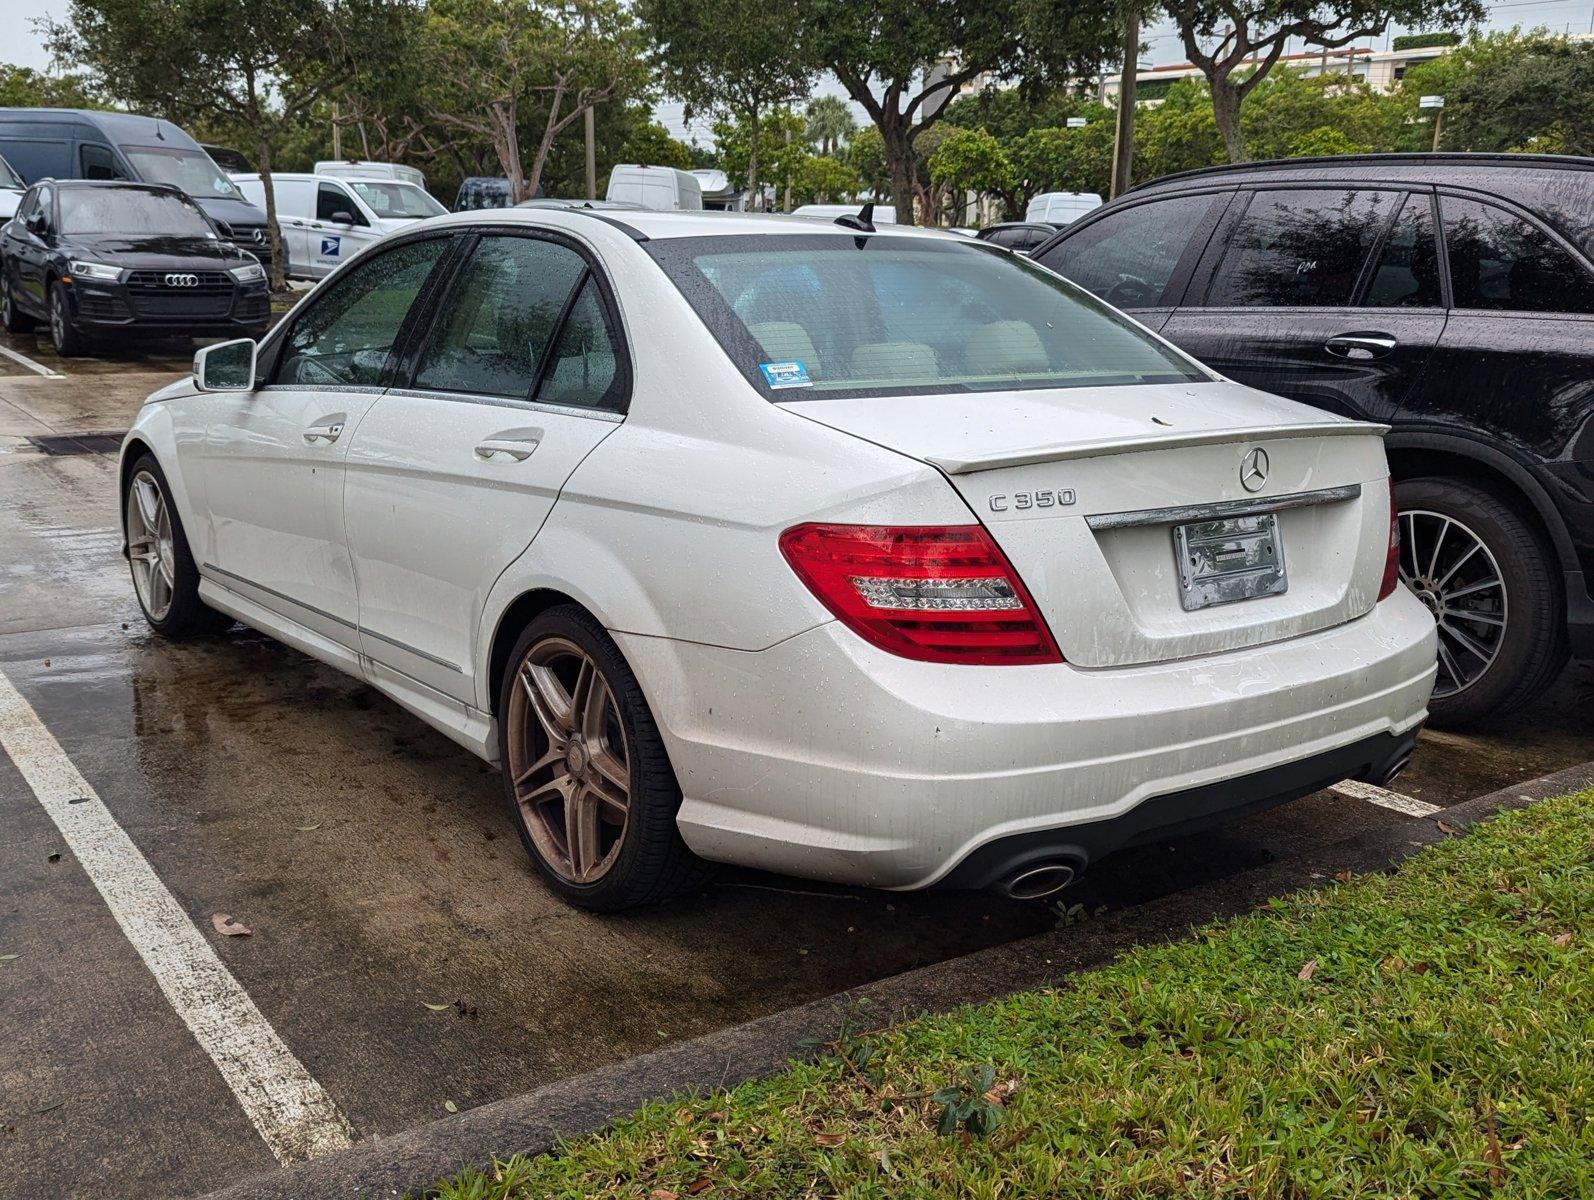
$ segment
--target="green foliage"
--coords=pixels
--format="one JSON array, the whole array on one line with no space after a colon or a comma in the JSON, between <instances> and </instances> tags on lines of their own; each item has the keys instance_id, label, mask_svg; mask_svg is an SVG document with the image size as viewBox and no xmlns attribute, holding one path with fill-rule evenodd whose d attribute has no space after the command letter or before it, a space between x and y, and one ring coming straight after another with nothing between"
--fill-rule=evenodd
<instances>
[{"instance_id":1,"label":"green foliage","mask_svg":"<svg viewBox=\"0 0 1594 1200\"><path fill-rule=\"evenodd\" d=\"M1350 81L1339 75L1303 76L1293 70L1274 71L1251 96L1242 114L1241 126L1248 151L1253 158L1265 159L1324 153L1362 153L1395 148L1405 117L1402 104L1390 97L1377 93L1362 82ZM1337 139L1320 136L1322 129L1338 134ZM1305 149L1306 145L1326 148Z\"/></svg>"},{"instance_id":2,"label":"green foliage","mask_svg":"<svg viewBox=\"0 0 1594 1200\"><path fill-rule=\"evenodd\" d=\"M1368 144L1354 142L1342 130L1326 126L1321 126L1291 138L1289 145L1288 157L1326 156L1368 153L1372 148Z\"/></svg>"},{"instance_id":3,"label":"green foliage","mask_svg":"<svg viewBox=\"0 0 1594 1200\"><path fill-rule=\"evenodd\" d=\"M792 109L783 107L765 113L758 126L756 162L752 156L753 143L748 122L721 119L713 124L716 153L721 167L732 180L743 181L748 179L750 170L755 170L757 187L771 186L781 192L790 181L794 186L797 175L806 160L812 158L804 118Z\"/></svg>"},{"instance_id":4,"label":"green foliage","mask_svg":"<svg viewBox=\"0 0 1594 1200\"><path fill-rule=\"evenodd\" d=\"M1412 34L1397 35L1393 38L1392 47L1395 51L1400 51L1445 46L1453 46L1459 44L1462 39L1460 34L1447 31L1438 31Z\"/></svg>"},{"instance_id":5,"label":"green foliage","mask_svg":"<svg viewBox=\"0 0 1594 1200\"><path fill-rule=\"evenodd\" d=\"M857 123L847 103L834 95L822 95L811 100L805 111L806 124L810 143L818 153L834 156L857 131Z\"/></svg>"},{"instance_id":6,"label":"green foliage","mask_svg":"<svg viewBox=\"0 0 1594 1200\"><path fill-rule=\"evenodd\" d=\"M104 94L94 81L81 74L50 75L25 67L0 63L0 107L56 107L96 109L110 107Z\"/></svg>"},{"instance_id":7,"label":"green foliage","mask_svg":"<svg viewBox=\"0 0 1594 1200\"><path fill-rule=\"evenodd\" d=\"M1002 1106L988 1094L994 1089L996 1070L993 1064L987 1063L977 1067L966 1067L961 1083L939 1089L932 1094L933 1102L942 1106L937 1123L937 1133L948 1138L963 1130L975 1138L985 1138L1000 1125L1003 1115Z\"/></svg>"},{"instance_id":8,"label":"green foliage","mask_svg":"<svg viewBox=\"0 0 1594 1200\"><path fill-rule=\"evenodd\" d=\"M726 1091L659 1102L603 1131L534 1158L516 1157L438 1186L437 1200L531 1200L700 1194L748 1197L845 1196L852 1200L910 1197L1192 1197L1204 1200L1356 1200L1363 1197L1536 1198L1594 1196L1594 1032L1588 998L1594 991L1594 791L1510 813L1422 852L1393 871L1272 900L1256 911L1162 945L1137 946L1103 969L1072 974L1064 985L904 1022L865 1038L845 1029L832 1052ZM976 1096L1001 1110L996 1135L974 1127ZM949 1107L969 1138L942 1133Z\"/></svg>"},{"instance_id":9,"label":"green foliage","mask_svg":"<svg viewBox=\"0 0 1594 1200\"><path fill-rule=\"evenodd\" d=\"M928 160L929 176L936 184L983 194L1008 195L1014 186L1014 170L1008 154L995 136L981 128L950 127Z\"/></svg>"},{"instance_id":10,"label":"green foliage","mask_svg":"<svg viewBox=\"0 0 1594 1200\"><path fill-rule=\"evenodd\" d=\"M849 142L845 160L859 176L865 188L871 191L876 199L884 201L891 198L891 178L882 136L877 127L869 126L858 131Z\"/></svg>"},{"instance_id":11,"label":"green foliage","mask_svg":"<svg viewBox=\"0 0 1594 1200\"><path fill-rule=\"evenodd\" d=\"M849 164L833 156L810 154L801 159L794 167L792 178L794 204L839 202L854 197L863 187L861 177Z\"/></svg>"}]
</instances>

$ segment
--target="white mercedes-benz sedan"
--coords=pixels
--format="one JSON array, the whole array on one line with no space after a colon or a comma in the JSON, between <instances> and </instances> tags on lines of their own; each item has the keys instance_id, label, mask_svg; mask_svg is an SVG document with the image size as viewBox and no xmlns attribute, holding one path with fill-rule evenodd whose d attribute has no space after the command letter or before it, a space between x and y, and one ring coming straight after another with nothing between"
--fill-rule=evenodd
<instances>
[{"instance_id":1,"label":"white mercedes-benz sedan","mask_svg":"<svg viewBox=\"0 0 1594 1200\"><path fill-rule=\"evenodd\" d=\"M178 638L242 621L367 682L500 769L509 806L532 861L571 903L602 910L659 900L694 883L711 860L881 888L995 887L1015 896L1043 896L1113 849L1300 796L1347 777L1383 783L1410 755L1435 674L1435 623L1401 586L1381 427L1344 420L1228 382L1062 279L998 247L910 227L717 214L520 209L439 217L373 246L318 285L268 337L202 349L189 379L151 395L126 439L120 466L126 545L138 598L154 630Z\"/></svg>"}]
</instances>

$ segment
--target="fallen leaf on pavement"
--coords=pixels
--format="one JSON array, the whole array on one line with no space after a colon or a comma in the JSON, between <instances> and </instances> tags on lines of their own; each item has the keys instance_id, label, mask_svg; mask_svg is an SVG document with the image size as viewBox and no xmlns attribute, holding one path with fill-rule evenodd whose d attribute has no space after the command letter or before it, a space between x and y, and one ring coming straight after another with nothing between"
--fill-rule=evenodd
<instances>
[{"instance_id":1,"label":"fallen leaf on pavement","mask_svg":"<svg viewBox=\"0 0 1594 1200\"><path fill-rule=\"evenodd\" d=\"M1347 869L1335 873L1334 878L1337 881L1342 883L1349 882L1351 878L1351 872Z\"/></svg>"},{"instance_id":2,"label":"fallen leaf on pavement","mask_svg":"<svg viewBox=\"0 0 1594 1200\"><path fill-rule=\"evenodd\" d=\"M1559 947L1569 946L1573 939L1572 932L1564 932L1557 935L1552 938L1552 943Z\"/></svg>"},{"instance_id":3,"label":"fallen leaf on pavement","mask_svg":"<svg viewBox=\"0 0 1594 1200\"><path fill-rule=\"evenodd\" d=\"M1436 820L1436 827L1443 833L1449 836L1461 836L1461 831L1442 820Z\"/></svg>"},{"instance_id":4,"label":"fallen leaf on pavement","mask_svg":"<svg viewBox=\"0 0 1594 1200\"><path fill-rule=\"evenodd\" d=\"M0 962L15 960L21 956L17 953L8 953L4 954L0 954Z\"/></svg>"},{"instance_id":5,"label":"fallen leaf on pavement","mask_svg":"<svg viewBox=\"0 0 1594 1200\"><path fill-rule=\"evenodd\" d=\"M1315 958L1306 962L1299 970L1297 976L1298 980L1305 981L1309 981L1313 976L1318 964Z\"/></svg>"},{"instance_id":6,"label":"fallen leaf on pavement","mask_svg":"<svg viewBox=\"0 0 1594 1200\"><path fill-rule=\"evenodd\" d=\"M442 1003L436 1004L425 1001L421 1002L426 1009L435 1012L441 1012L450 1010L454 1007L452 1003Z\"/></svg>"},{"instance_id":7,"label":"fallen leaf on pavement","mask_svg":"<svg viewBox=\"0 0 1594 1200\"><path fill-rule=\"evenodd\" d=\"M315 831L321 827L321 823L318 822L313 824L299 826L295 827L297 831L306 832Z\"/></svg>"},{"instance_id":8,"label":"fallen leaf on pavement","mask_svg":"<svg viewBox=\"0 0 1594 1200\"><path fill-rule=\"evenodd\" d=\"M234 921L229 914L217 913L212 916L213 928L222 935L232 937L246 937L252 935L252 930L240 923Z\"/></svg>"},{"instance_id":9,"label":"fallen leaf on pavement","mask_svg":"<svg viewBox=\"0 0 1594 1200\"><path fill-rule=\"evenodd\" d=\"M456 1103L452 1100L446 1100L444 1103L444 1107L446 1111L452 1114L457 1114L459 1110Z\"/></svg>"}]
</instances>

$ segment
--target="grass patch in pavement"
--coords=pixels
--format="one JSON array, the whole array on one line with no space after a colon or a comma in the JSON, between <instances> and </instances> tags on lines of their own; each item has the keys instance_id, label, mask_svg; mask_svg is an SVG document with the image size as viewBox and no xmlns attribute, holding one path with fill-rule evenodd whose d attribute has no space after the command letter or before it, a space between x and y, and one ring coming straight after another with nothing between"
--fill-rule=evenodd
<instances>
[{"instance_id":1,"label":"grass patch in pavement","mask_svg":"<svg viewBox=\"0 0 1594 1200\"><path fill-rule=\"evenodd\" d=\"M1244 918L1212 924L1179 943L1140 948L1061 987L907 1022L873 1036L841 1039L814 1060L711 1097L655 1104L603 1133L448 1182L434 1194L447 1200L520 1200L535 1197L995 1197L1594 1197L1594 791L1510 813L1408 859L1394 874L1361 877L1274 901Z\"/></svg>"}]
</instances>

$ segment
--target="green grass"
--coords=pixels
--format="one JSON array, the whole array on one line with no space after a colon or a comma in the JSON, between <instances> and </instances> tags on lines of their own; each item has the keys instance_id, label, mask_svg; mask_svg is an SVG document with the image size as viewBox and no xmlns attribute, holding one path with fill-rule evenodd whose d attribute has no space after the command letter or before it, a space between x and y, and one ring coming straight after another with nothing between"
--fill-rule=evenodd
<instances>
[{"instance_id":1,"label":"green grass","mask_svg":"<svg viewBox=\"0 0 1594 1200\"><path fill-rule=\"evenodd\" d=\"M1392 874L1363 877L1278 900L1242 919L1214 924L1175 944L1141 948L1062 987L915 1020L863 1039L843 1038L816 1059L712 1097L661 1103L547 1156L513 1159L438 1187L443 1200L608 1196L643 1197L1089 1197L1094 1198L1594 1197L1594 791L1512 813L1417 855ZM937 1132L949 1102L977 1128L996 1122L984 1137ZM996 1103L976 1097L989 1078Z\"/></svg>"}]
</instances>

